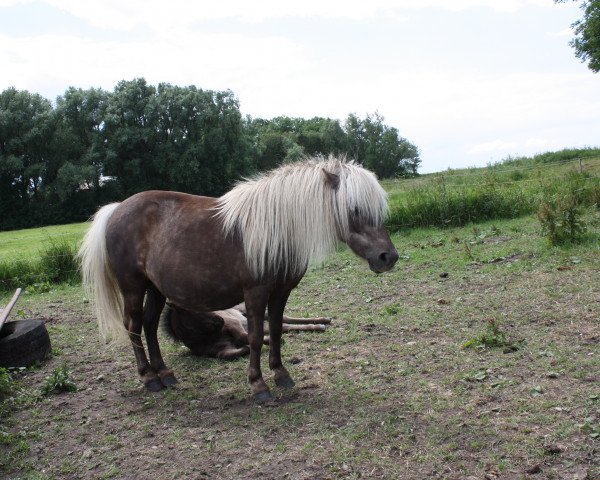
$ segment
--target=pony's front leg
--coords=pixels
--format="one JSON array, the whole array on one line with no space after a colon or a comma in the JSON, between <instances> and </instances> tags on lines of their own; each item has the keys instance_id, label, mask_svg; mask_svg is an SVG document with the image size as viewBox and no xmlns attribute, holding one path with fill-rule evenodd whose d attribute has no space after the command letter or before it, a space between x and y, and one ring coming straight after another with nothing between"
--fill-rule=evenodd
<instances>
[{"instance_id":1,"label":"pony's front leg","mask_svg":"<svg viewBox=\"0 0 600 480\"><path fill-rule=\"evenodd\" d=\"M259 403L264 403L275 400L264 380L261 371L260 360L264 331L264 320L268 294L264 288L256 287L244 291L244 296L247 313L248 335L248 340L250 351L250 355L248 373L248 378L254 399Z\"/></svg>"},{"instance_id":2,"label":"pony's front leg","mask_svg":"<svg viewBox=\"0 0 600 480\"><path fill-rule=\"evenodd\" d=\"M295 384L287 370L283 365L281 357L281 342L283 317L283 313L290 291L286 291L281 293L273 294L269 300L268 306L269 308L268 316L269 324L270 348L269 353L269 366L274 372L275 382L279 387L286 388L292 388Z\"/></svg>"}]
</instances>

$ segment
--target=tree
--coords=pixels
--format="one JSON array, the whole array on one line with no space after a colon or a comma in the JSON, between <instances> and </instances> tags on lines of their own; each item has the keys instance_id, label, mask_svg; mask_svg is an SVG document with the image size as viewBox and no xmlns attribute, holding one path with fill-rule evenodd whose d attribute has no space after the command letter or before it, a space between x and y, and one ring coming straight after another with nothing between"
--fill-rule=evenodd
<instances>
[{"instance_id":1,"label":"tree","mask_svg":"<svg viewBox=\"0 0 600 480\"><path fill-rule=\"evenodd\" d=\"M103 140L102 133L108 98L108 93L100 89L83 90L69 87L63 96L57 98L56 114L58 118L55 135L55 147L60 153L56 162L48 173L48 183L52 182L54 192L63 203L72 198L75 194L83 189L89 192L92 196L97 194L100 189L103 165Z\"/></svg>"},{"instance_id":2,"label":"tree","mask_svg":"<svg viewBox=\"0 0 600 480\"><path fill-rule=\"evenodd\" d=\"M140 77L131 81L122 81L118 83L113 92L109 95L106 110L103 133L105 149L103 163L103 175L115 177L123 196L128 196L141 191L160 187L163 179L160 169L156 169L153 160L158 135L155 98L156 89Z\"/></svg>"},{"instance_id":3,"label":"tree","mask_svg":"<svg viewBox=\"0 0 600 480\"><path fill-rule=\"evenodd\" d=\"M0 94L0 228L23 226L27 223L29 215L38 215L33 207L46 184L47 165L51 160L51 151L49 146L52 142L55 120L50 102L39 95L10 88Z\"/></svg>"},{"instance_id":4,"label":"tree","mask_svg":"<svg viewBox=\"0 0 600 480\"><path fill-rule=\"evenodd\" d=\"M219 195L225 192L235 180L248 173L251 169L250 143L244 130L238 101L231 91L217 92L198 89L194 86L180 87L164 84L159 84L156 99L159 113L157 127L159 131L157 158L155 163L168 183L168 188L204 195Z\"/></svg>"},{"instance_id":5,"label":"tree","mask_svg":"<svg viewBox=\"0 0 600 480\"><path fill-rule=\"evenodd\" d=\"M398 176L415 175L420 161L418 148L400 136L397 129L384 124L384 118L377 113L368 116L363 120L353 114L349 115L345 124L345 129L348 137L347 141L349 154L353 158L376 173L379 178L389 178Z\"/></svg>"},{"instance_id":6,"label":"tree","mask_svg":"<svg viewBox=\"0 0 600 480\"><path fill-rule=\"evenodd\" d=\"M570 44L575 50L576 56L584 62L588 62L589 69L596 73L600 71L600 0L585 0L581 2L580 8L583 10L583 18L575 22L572 26L574 28L575 38L571 40ZM563 3L571 0L555 0L556 3Z\"/></svg>"}]
</instances>

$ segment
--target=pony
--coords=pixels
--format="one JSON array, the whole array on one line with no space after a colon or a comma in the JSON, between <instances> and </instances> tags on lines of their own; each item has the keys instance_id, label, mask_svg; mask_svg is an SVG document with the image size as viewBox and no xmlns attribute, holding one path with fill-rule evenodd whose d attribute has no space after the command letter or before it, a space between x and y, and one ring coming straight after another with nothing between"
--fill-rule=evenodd
<instances>
[{"instance_id":1,"label":"pony","mask_svg":"<svg viewBox=\"0 0 600 480\"><path fill-rule=\"evenodd\" d=\"M248 342L248 326L245 305L241 304L233 308L221 311L198 313L186 311L174 306L166 304L159 320L165 333L175 341L183 343L195 356L205 356L225 360L233 360L250 353ZM307 318L297 318L283 315L282 332L314 331L319 332L325 331L331 320L323 317ZM270 338L265 336L263 342L267 346L270 342Z\"/></svg>"},{"instance_id":2,"label":"pony","mask_svg":"<svg viewBox=\"0 0 600 480\"><path fill-rule=\"evenodd\" d=\"M295 384L281 360L282 315L290 293L298 284L310 265L321 261L336 248L338 242L345 242L354 253L366 260L371 270L380 273L391 270L399 257L383 223L388 212L387 196L374 174L353 161L331 156L308 158L239 182L229 192L218 198L199 196L169 191L148 191L135 194L122 202L106 205L97 212L79 250L83 282L94 301L100 332L113 340L129 338L135 355L138 373L147 390L156 391L178 383L174 372L166 366L161 354L157 334L160 314L166 302L186 311L201 313L227 309L244 301L247 310L249 355L248 380L253 397L259 403L274 401L273 396L263 377L260 361L264 332L263 323L267 307L270 337L269 362L276 385L282 388L292 388ZM149 359L141 340L142 328L145 335Z\"/></svg>"}]
</instances>

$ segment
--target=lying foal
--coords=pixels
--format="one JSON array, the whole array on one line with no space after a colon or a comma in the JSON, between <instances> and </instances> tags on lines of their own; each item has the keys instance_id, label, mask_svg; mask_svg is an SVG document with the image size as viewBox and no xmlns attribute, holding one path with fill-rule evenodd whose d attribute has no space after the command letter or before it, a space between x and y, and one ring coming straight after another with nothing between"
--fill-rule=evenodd
<instances>
[{"instance_id":1,"label":"lying foal","mask_svg":"<svg viewBox=\"0 0 600 480\"><path fill-rule=\"evenodd\" d=\"M214 357L221 359L234 359L249 354L249 346L247 328L247 320L245 314L245 307L243 303L231 309L204 313L193 313L169 304L165 305L161 315L161 322L165 330L171 337L187 346L195 355ZM330 320L322 317L312 318L299 318L289 317L284 315L282 332L297 331L324 331ZM269 336L264 336L264 343L269 344Z\"/></svg>"}]
</instances>

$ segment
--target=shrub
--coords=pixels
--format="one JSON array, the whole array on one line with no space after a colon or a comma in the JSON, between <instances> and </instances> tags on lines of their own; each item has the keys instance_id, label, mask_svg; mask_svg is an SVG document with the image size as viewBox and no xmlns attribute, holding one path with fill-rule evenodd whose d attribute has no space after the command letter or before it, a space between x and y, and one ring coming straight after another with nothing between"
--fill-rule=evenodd
<instances>
[{"instance_id":1,"label":"shrub","mask_svg":"<svg viewBox=\"0 0 600 480\"><path fill-rule=\"evenodd\" d=\"M25 285L31 284L38 280L39 276L36 264L31 261L23 259L17 259L10 261L0 261L0 291L6 291L13 290L18 287Z\"/></svg>"},{"instance_id":2,"label":"shrub","mask_svg":"<svg viewBox=\"0 0 600 480\"><path fill-rule=\"evenodd\" d=\"M549 243L553 246L561 245L569 242L574 243L581 241L586 231L586 226L584 222L581 218L581 209L578 204L577 197L571 193L566 195L557 197L555 199L543 201L540 205L538 212L538 216L542 229L542 234L548 238Z\"/></svg>"},{"instance_id":3,"label":"shrub","mask_svg":"<svg viewBox=\"0 0 600 480\"><path fill-rule=\"evenodd\" d=\"M78 265L76 259L76 249L73 243L65 240L59 241L51 240L49 244L41 254L40 261L40 270L48 281L55 283L66 282L75 282L79 280L78 271Z\"/></svg>"}]
</instances>

